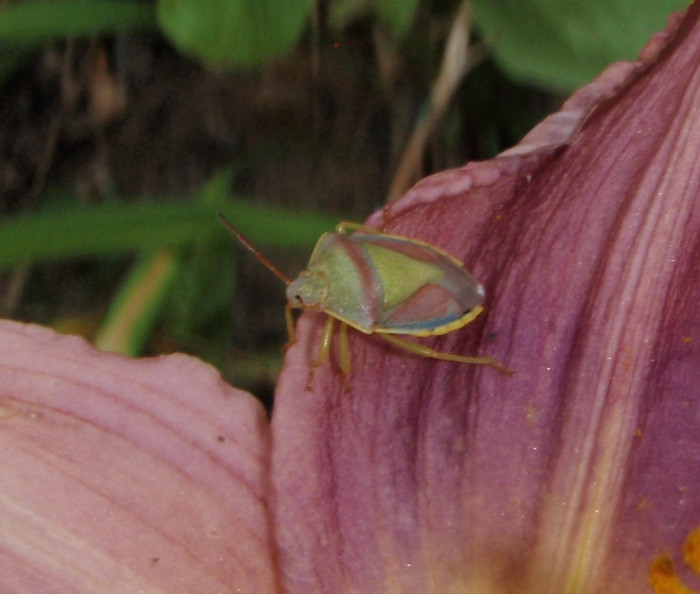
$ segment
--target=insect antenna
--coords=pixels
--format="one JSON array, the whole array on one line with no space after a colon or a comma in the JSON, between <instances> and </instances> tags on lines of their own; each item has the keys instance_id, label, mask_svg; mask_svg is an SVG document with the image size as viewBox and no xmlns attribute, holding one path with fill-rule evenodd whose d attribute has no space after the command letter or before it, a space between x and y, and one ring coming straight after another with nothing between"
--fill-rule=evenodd
<instances>
[{"instance_id":1,"label":"insect antenna","mask_svg":"<svg viewBox=\"0 0 700 594\"><path fill-rule=\"evenodd\" d=\"M243 246L247 249L267 268L287 285L291 284L291 280L283 273L263 254L239 231L226 219L222 213L218 213L218 217L222 223L232 235L234 235Z\"/></svg>"}]
</instances>

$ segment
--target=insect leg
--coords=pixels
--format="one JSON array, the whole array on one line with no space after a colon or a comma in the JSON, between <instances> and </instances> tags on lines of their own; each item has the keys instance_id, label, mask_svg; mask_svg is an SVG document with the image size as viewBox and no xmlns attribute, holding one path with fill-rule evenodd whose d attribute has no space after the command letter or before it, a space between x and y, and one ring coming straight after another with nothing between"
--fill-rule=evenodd
<instances>
[{"instance_id":1,"label":"insect leg","mask_svg":"<svg viewBox=\"0 0 700 594\"><path fill-rule=\"evenodd\" d=\"M351 367L351 357L348 339L348 328L347 324L341 323L339 334L339 363L341 371L345 377L349 374Z\"/></svg>"},{"instance_id":2,"label":"insect leg","mask_svg":"<svg viewBox=\"0 0 700 594\"><path fill-rule=\"evenodd\" d=\"M293 344L296 340L296 333L292 309L288 304L285 308L285 317L287 329L289 344Z\"/></svg>"},{"instance_id":3,"label":"insect leg","mask_svg":"<svg viewBox=\"0 0 700 594\"><path fill-rule=\"evenodd\" d=\"M387 334L380 334L380 336L389 342L398 347L418 355L441 360L473 364L488 365L507 375L512 376L514 372L490 357L466 357L437 351L425 345L418 343L400 339L395 336Z\"/></svg>"},{"instance_id":4,"label":"insect leg","mask_svg":"<svg viewBox=\"0 0 700 594\"><path fill-rule=\"evenodd\" d=\"M345 393L350 391L349 373L351 369L351 356L348 339L348 324L341 323L340 327L338 344L339 364L343 379Z\"/></svg>"},{"instance_id":5,"label":"insect leg","mask_svg":"<svg viewBox=\"0 0 700 594\"><path fill-rule=\"evenodd\" d=\"M296 333L292 309L288 304L285 308L285 317L288 335L288 342L282 347L283 353L294 344L296 343Z\"/></svg>"},{"instance_id":6,"label":"insect leg","mask_svg":"<svg viewBox=\"0 0 700 594\"><path fill-rule=\"evenodd\" d=\"M320 342L319 350L316 359L313 363L313 365L318 366L322 365L327 359L329 355L331 341L334 328L335 319L331 316L327 316Z\"/></svg>"},{"instance_id":7,"label":"insect leg","mask_svg":"<svg viewBox=\"0 0 700 594\"><path fill-rule=\"evenodd\" d=\"M331 316L327 316L324 326L323 332L320 340L318 353L316 359L311 362L309 366L309 373L306 390L311 390L315 369L322 364L328 359L332 337L334 329L335 319Z\"/></svg>"}]
</instances>

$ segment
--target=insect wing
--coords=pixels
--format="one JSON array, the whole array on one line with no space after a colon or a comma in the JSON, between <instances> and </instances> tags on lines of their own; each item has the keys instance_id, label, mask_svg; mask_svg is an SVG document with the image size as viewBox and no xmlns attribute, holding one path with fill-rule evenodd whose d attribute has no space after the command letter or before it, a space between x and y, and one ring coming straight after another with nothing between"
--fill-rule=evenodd
<instances>
[{"instance_id":1,"label":"insect wing","mask_svg":"<svg viewBox=\"0 0 700 594\"><path fill-rule=\"evenodd\" d=\"M381 311L377 321L377 332L423 335L439 334L454 329L454 324L481 303L484 297L483 288L456 259L429 245L409 239L391 236L378 236L353 235L353 239L366 250L377 283L381 286Z\"/></svg>"}]
</instances>

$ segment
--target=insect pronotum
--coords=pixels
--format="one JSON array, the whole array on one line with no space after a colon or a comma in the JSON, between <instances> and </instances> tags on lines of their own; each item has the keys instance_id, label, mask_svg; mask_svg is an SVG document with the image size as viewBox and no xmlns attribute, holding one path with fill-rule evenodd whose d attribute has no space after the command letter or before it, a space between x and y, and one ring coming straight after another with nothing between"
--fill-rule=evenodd
<instances>
[{"instance_id":1,"label":"insect pronotum","mask_svg":"<svg viewBox=\"0 0 700 594\"><path fill-rule=\"evenodd\" d=\"M309 381L310 387L314 368L324 363L328 358L336 321L340 322L339 339L339 366L344 375L349 374L351 363L347 335L347 326L366 334L376 334L397 347L421 356L452 362L487 365L505 374L513 375L509 369L491 357L469 357L437 351L420 343L401 339L397 334L423 337L446 334L463 327L475 319L483 309L484 290L458 260L438 248L419 240L382 233L368 226L347 222L339 223L334 232L324 233L317 243L306 268L293 281L285 275L219 212L220 221L257 259L287 285L285 315L290 345L296 340L292 309L298 309L324 312L327 316L317 356L311 367Z\"/></svg>"}]
</instances>

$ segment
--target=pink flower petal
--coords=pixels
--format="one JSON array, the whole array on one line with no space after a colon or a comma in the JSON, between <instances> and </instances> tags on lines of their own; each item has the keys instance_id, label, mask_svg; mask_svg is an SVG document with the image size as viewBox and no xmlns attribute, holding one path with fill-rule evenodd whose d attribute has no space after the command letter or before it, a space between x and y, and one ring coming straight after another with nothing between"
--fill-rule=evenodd
<instances>
[{"instance_id":1,"label":"pink flower petal","mask_svg":"<svg viewBox=\"0 0 700 594\"><path fill-rule=\"evenodd\" d=\"M266 509L265 477L268 431L264 412L253 398L224 384L213 369L191 358L179 355L137 361L96 351L81 339L58 335L46 329L6 321L0 323L0 567L1 592L189 592L272 591L274 582Z\"/></svg>"},{"instance_id":2,"label":"pink flower petal","mask_svg":"<svg viewBox=\"0 0 700 594\"><path fill-rule=\"evenodd\" d=\"M288 592L505 592L532 593L649 591L649 565L662 553L678 555L686 535L700 524L700 390L700 277L700 21L697 3L651 40L638 63L615 65L526 138L523 145L490 162L473 164L425 179L391 208L388 230L435 244L462 259L487 289L486 314L465 329L427 342L441 351L492 356L516 371L512 379L487 368L422 359L385 345L380 339L351 333L352 369L345 384L333 363L317 368L312 391L304 389L324 316L304 315L299 325L299 343L291 349L278 388L273 420L273 502L281 567ZM381 228L381 214L370 221Z\"/></svg>"}]
</instances>

